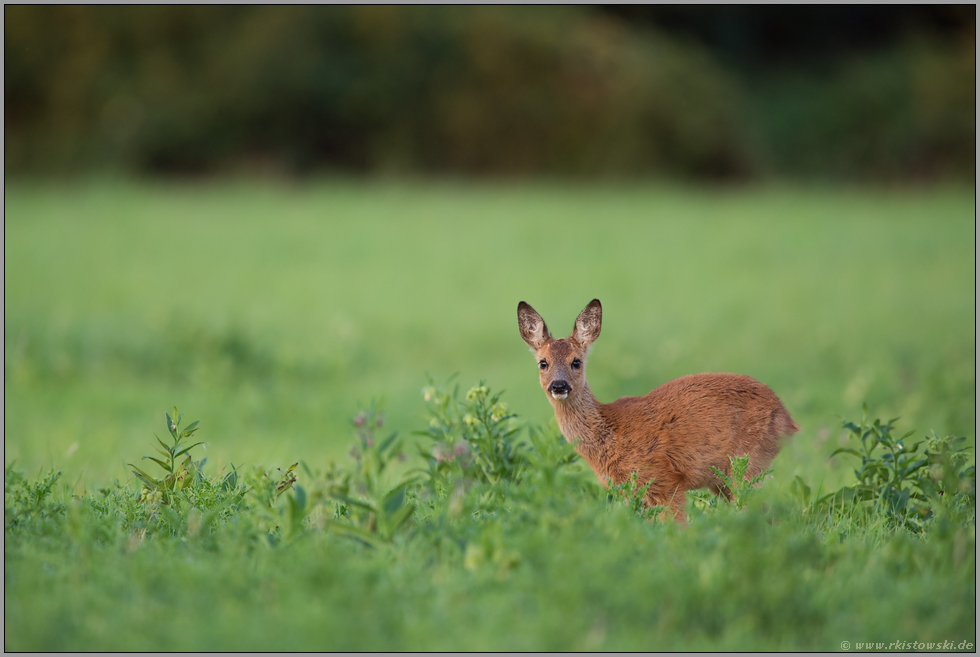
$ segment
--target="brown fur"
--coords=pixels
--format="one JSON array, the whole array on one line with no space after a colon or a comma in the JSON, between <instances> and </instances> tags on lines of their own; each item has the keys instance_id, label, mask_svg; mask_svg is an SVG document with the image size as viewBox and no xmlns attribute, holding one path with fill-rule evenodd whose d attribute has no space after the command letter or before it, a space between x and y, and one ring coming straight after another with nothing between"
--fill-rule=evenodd
<instances>
[{"instance_id":1,"label":"brown fur","mask_svg":"<svg viewBox=\"0 0 980 657\"><path fill-rule=\"evenodd\" d=\"M731 472L729 457L749 454L748 479L767 468L779 451L779 439L800 430L776 395L765 385L748 376L722 373L692 374L670 381L641 397L623 397L607 405L597 401L587 384L585 363L587 352L601 330L601 304L595 299L580 313L570 338L553 340L541 317L524 301L518 307L520 333L545 368L540 370L540 382L554 408L559 428L605 485L607 476L618 485L635 472L643 485L653 479L644 501L650 506L669 506L677 518L684 522L685 491L706 487L716 494L722 492L721 482L710 468L714 466L727 473ZM567 394L565 398L556 398L549 389Z\"/></svg>"}]
</instances>

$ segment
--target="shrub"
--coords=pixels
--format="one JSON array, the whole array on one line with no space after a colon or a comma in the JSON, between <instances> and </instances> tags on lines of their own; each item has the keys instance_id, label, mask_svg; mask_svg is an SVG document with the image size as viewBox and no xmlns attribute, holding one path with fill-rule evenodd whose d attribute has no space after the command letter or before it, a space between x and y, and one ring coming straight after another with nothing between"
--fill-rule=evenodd
<instances>
[{"instance_id":1,"label":"shrub","mask_svg":"<svg viewBox=\"0 0 980 657\"><path fill-rule=\"evenodd\" d=\"M861 423L847 421L843 424L854 447L844 447L835 451L832 456L843 453L860 459L860 466L855 472L857 483L811 501L811 490L799 476L795 477L794 490L806 508L823 514L850 509L866 516L884 517L890 526L918 533L928 530L928 521L940 511L957 515L961 521L970 524L975 523L975 465L961 469L969 459L965 438L955 437L938 438L933 436L928 439L905 444L915 431L910 431L899 438L893 435L895 418L883 424L879 419L868 422L866 405Z\"/></svg>"}]
</instances>

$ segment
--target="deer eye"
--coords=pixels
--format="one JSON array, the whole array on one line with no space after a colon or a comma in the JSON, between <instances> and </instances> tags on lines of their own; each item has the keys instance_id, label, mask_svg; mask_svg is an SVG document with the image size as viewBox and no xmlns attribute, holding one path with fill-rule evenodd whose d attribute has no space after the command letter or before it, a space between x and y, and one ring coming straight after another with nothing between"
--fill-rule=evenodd
<instances>
[{"instance_id":1,"label":"deer eye","mask_svg":"<svg viewBox=\"0 0 980 657\"><path fill-rule=\"evenodd\" d=\"M540 361L539 362L539 366L541 370L543 370L547 369L548 365L548 364L546 360L542 360Z\"/></svg>"},{"instance_id":2,"label":"deer eye","mask_svg":"<svg viewBox=\"0 0 980 657\"><path fill-rule=\"evenodd\" d=\"M578 369L581 367L581 363L580 359L575 358L572 362L571 365L573 369Z\"/></svg>"}]
</instances>

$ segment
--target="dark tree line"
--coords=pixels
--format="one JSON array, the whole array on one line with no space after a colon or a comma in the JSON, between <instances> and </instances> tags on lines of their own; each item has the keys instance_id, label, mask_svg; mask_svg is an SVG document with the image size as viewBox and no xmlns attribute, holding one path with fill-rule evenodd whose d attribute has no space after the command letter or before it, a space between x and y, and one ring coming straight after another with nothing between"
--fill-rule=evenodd
<instances>
[{"instance_id":1,"label":"dark tree line","mask_svg":"<svg viewBox=\"0 0 980 657\"><path fill-rule=\"evenodd\" d=\"M260 167L298 173L325 169L507 175L665 175L696 178L784 176L843 178L973 177L975 150L975 6L817 7L775 6L629 6L591 7L435 7L5 6L5 163L8 174L110 169L150 172L195 172Z\"/></svg>"}]
</instances>

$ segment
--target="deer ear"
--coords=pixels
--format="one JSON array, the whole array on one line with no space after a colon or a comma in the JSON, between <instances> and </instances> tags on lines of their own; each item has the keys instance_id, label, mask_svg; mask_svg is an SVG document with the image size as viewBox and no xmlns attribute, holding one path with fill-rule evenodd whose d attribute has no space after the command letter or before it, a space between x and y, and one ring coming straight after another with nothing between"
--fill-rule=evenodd
<instances>
[{"instance_id":1,"label":"deer ear","mask_svg":"<svg viewBox=\"0 0 980 657\"><path fill-rule=\"evenodd\" d=\"M598 299L593 299L580 314L576 320L572 335L572 338L583 347L588 349L598 337L601 329L602 311L601 305Z\"/></svg>"},{"instance_id":2,"label":"deer ear","mask_svg":"<svg viewBox=\"0 0 980 657\"><path fill-rule=\"evenodd\" d=\"M543 320L537 312L528 304L522 301L518 304L518 319L520 332L523 339L531 348L533 351L537 351L552 338Z\"/></svg>"}]
</instances>

